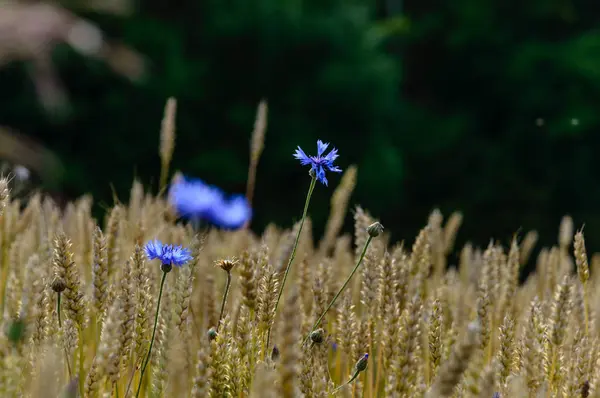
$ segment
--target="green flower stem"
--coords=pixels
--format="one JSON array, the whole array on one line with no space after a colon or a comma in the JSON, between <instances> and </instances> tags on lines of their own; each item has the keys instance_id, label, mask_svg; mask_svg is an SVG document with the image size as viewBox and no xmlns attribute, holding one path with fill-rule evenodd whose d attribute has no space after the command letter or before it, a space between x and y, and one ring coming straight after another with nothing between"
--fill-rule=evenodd
<instances>
[{"instance_id":1,"label":"green flower stem","mask_svg":"<svg viewBox=\"0 0 600 398\"><path fill-rule=\"evenodd\" d=\"M216 330L218 331L223 315L226 302L231 282L231 272L227 272L227 281L224 294L222 301L218 322L216 326Z\"/></svg>"},{"instance_id":2,"label":"green flower stem","mask_svg":"<svg viewBox=\"0 0 600 398\"><path fill-rule=\"evenodd\" d=\"M158 321L160 306L163 290L164 285L167 273L163 271L163 275L161 281L156 311L154 324L153 331L149 348L148 353L141 372L140 379L138 387L136 394L136 398L138 397L143 383L143 378L145 371L150 359L152 350Z\"/></svg>"},{"instance_id":3,"label":"green flower stem","mask_svg":"<svg viewBox=\"0 0 600 398\"><path fill-rule=\"evenodd\" d=\"M328 306L315 323L312 327L302 345L304 346L308 341L312 332L316 329L322 320L346 287L355 273L357 271L363 260L369 245L373 237L370 234L365 244L360 257L357 263L352 271L346 280L343 285L336 294Z\"/></svg>"},{"instance_id":4,"label":"green flower stem","mask_svg":"<svg viewBox=\"0 0 600 398\"><path fill-rule=\"evenodd\" d=\"M356 369L354 373L350 379L345 383L341 385L334 389L332 393L334 394L344 387L350 384L358 377L361 372L360 370Z\"/></svg>"},{"instance_id":5,"label":"green flower stem","mask_svg":"<svg viewBox=\"0 0 600 398\"><path fill-rule=\"evenodd\" d=\"M316 176L312 174L311 181L305 203L304 210L300 225L295 240L292 252L287 265L282 282L275 305L273 314L273 318L275 318L279 302L281 298L289 271L296 254L296 251L303 226L306 218L308 209L313 191L316 184ZM267 335L267 350L269 345L272 323L269 327Z\"/></svg>"}]
</instances>

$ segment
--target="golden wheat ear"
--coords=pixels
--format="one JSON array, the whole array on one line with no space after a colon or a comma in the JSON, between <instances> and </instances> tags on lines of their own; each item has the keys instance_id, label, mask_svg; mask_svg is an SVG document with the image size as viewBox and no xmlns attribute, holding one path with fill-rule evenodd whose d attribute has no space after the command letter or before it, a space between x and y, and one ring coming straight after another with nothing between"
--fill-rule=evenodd
<instances>
[{"instance_id":1,"label":"golden wheat ear","mask_svg":"<svg viewBox=\"0 0 600 398\"><path fill-rule=\"evenodd\" d=\"M259 104L257 110L254 127L251 138L250 151L250 161L248 173L246 197L251 207L253 198L256 180L256 176L258 164L261 155L264 148L265 136L267 125L267 118L268 106L266 100L263 99Z\"/></svg>"}]
</instances>

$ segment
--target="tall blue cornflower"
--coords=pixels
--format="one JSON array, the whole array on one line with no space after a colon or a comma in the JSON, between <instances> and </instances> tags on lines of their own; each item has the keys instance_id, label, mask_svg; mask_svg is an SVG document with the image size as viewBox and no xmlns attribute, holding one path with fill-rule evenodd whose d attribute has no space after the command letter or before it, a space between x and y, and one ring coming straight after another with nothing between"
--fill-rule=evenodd
<instances>
[{"instance_id":1,"label":"tall blue cornflower","mask_svg":"<svg viewBox=\"0 0 600 398\"><path fill-rule=\"evenodd\" d=\"M323 156L329 145L329 143L323 143L320 139L317 142L317 156L308 156L299 146L294 155L294 157L300 161L302 165L311 165L311 169L315 174L317 179L326 186L328 185L328 181L326 177L326 170L334 172L341 172L341 169L333 164L339 155L337 149L332 149L327 155Z\"/></svg>"},{"instance_id":2,"label":"tall blue cornflower","mask_svg":"<svg viewBox=\"0 0 600 398\"><path fill-rule=\"evenodd\" d=\"M171 185L169 193L169 199L179 215L190 219L195 222L200 221L204 221L225 229L237 229L241 227L249 221L252 215L252 210L246 198L242 195L234 195L227 197L223 191L216 187L207 184L199 179L185 178Z\"/></svg>"},{"instance_id":3,"label":"tall blue cornflower","mask_svg":"<svg viewBox=\"0 0 600 398\"><path fill-rule=\"evenodd\" d=\"M312 194L317 180L326 186L328 182L325 175L326 171L339 172L343 171L332 163L339 157L337 149L332 149L327 155L323 156L330 143L323 143L320 139L317 142L317 156L308 156L299 146L293 156L300 161L302 165L311 165L311 169L309 173L311 177L311 181L305 203L303 215L296 236L292 250L283 278L275 304L273 317L275 316L278 307L291 265L295 257L299 239L301 234L306 217ZM269 327L267 335L267 347L269 343L271 330Z\"/></svg>"},{"instance_id":4,"label":"tall blue cornflower","mask_svg":"<svg viewBox=\"0 0 600 398\"><path fill-rule=\"evenodd\" d=\"M150 359L156 332L161 301L166 276L172 269L173 265L177 266L181 266L191 260L192 256L190 250L181 246L165 244L155 239L155 240L147 242L144 248L146 254L150 260L157 259L161 261L161 269L163 273L160 284L159 292L152 335L148 351L142 368L139 382L136 394L136 398L139 396L142 384L144 378L144 374Z\"/></svg>"}]
</instances>

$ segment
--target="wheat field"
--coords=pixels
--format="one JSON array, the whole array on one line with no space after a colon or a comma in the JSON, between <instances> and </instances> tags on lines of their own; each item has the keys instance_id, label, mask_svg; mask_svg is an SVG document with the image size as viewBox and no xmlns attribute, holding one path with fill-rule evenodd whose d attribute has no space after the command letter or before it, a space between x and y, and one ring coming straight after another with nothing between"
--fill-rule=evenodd
<instances>
[{"instance_id":1,"label":"wheat field","mask_svg":"<svg viewBox=\"0 0 600 398\"><path fill-rule=\"evenodd\" d=\"M11 196L10 177L0 178L0 292L2 311L0 342L0 396L5 397L346 397L600 397L598 361L600 329L599 256L587 256L583 231L575 229L571 217L564 217L558 229L558 242L531 258L538 238L534 230L509 242L491 241L487 247L454 246L463 216L457 212L445 218L435 209L414 237L392 245L388 236L394 225L372 232L377 220L363 207L349 204L357 179L357 167L349 166L331 195L330 215L322 238L314 240L310 216L287 229L271 224L258 235L246 227L231 231L199 227L178 217L166 195L153 193L137 180L133 183L127 203L116 202L102 221L92 218L92 198L86 195L60 208L48 197L36 192L25 199ZM159 261L149 259L144 247L153 239L188 249L192 260L163 272ZM173 122L163 123L161 181L165 186L174 142ZM254 181L265 132L254 142L249 181ZM354 236L342 234L342 223L350 209L354 218ZM526 262L535 262L535 271L520 282L519 276ZM340 289L355 267L357 271L339 295ZM314 323L325 312L321 323Z\"/></svg>"}]
</instances>

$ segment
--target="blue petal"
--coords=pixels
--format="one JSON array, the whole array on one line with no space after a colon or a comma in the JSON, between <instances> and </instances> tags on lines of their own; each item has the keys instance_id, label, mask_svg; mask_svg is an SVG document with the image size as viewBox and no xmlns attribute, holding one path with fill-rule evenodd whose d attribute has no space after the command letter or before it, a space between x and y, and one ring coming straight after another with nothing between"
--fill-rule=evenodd
<instances>
[{"instance_id":1,"label":"blue petal","mask_svg":"<svg viewBox=\"0 0 600 398\"><path fill-rule=\"evenodd\" d=\"M175 265L180 266L192 259L191 253L189 249L185 249L181 246L176 246L172 248L171 257L171 263Z\"/></svg>"},{"instance_id":2,"label":"blue petal","mask_svg":"<svg viewBox=\"0 0 600 398\"><path fill-rule=\"evenodd\" d=\"M311 163L311 161L310 157L306 155L304 151L298 146L298 148L295 153L294 156L296 159L300 160L301 164L302 165L306 165Z\"/></svg>"},{"instance_id":3,"label":"blue petal","mask_svg":"<svg viewBox=\"0 0 600 398\"><path fill-rule=\"evenodd\" d=\"M333 165L333 163L338 156L338 150L334 148L326 156L322 156L329 146L329 143L323 143L320 139L317 142L317 148L318 156L307 156L299 146L294 155L295 158L300 160L302 165L311 165L311 169L315 172L316 179L327 186L328 182L326 176L326 169L333 172L341 172L342 170L338 167Z\"/></svg>"},{"instance_id":4,"label":"blue petal","mask_svg":"<svg viewBox=\"0 0 600 398\"><path fill-rule=\"evenodd\" d=\"M329 143L323 143L320 139L319 141L318 139L317 144L318 149L317 154L319 157L322 156L322 155L329 145Z\"/></svg>"},{"instance_id":5,"label":"blue petal","mask_svg":"<svg viewBox=\"0 0 600 398\"><path fill-rule=\"evenodd\" d=\"M328 186L328 181L326 177L324 168L322 166L318 166L316 169L316 176L319 181L326 186Z\"/></svg>"},{"instance_id":6,"label":"blue petal","mask_svg":"<svg viewBox=\"0 0 600 398\"><path fill-rule=\"evenodd\" d=\"M163 253L163 244L159 241L155 239L156 240L150 241L145 245L145 250L146 254L150 260L161 257Z\"/></svg>"},{"instance_id":7,"label":"blue petal","mask_svg":"<svg viewBox=\"0 0 600 398\"><path fill-rule=\"evenodd\" d=\"M189 249L185 249L181 246L166 245L155 239L155 240L148 242L145 246L146 253L150 259L159 259L164 264L168 264L183 265L192 258Z\"/></svg>"},{"instance_id":8,"label":"blue petal","mask_svg":"<svg viewBox=\"0 0 600 398\"><path fill-rule=\"evenodd\" d=\"M326 160L332 162L340 156L337 154L338 150L334 148L329 153L329 154L324 157Z\"/></svg>"},{"instance_id":9,"label":"blue petal","mask_svg":"<svg viewBox=\"0 0 600 398\"><path fill-rule=\"evenodd\" d=\"M326 166L329 171L336 172L342 172L342 170L337 166L335 166L328 164Z\"/></svg>"},{"instance_id":10,"label":"blue petal","mask_svg":"<svg viewBox=\"0 0 600 398\"><path fill-rule=\"evenodd\" d=\"M251 219L252 214L252 210L246 198L242 195L237 195L228 200L224 201L220 206L215 208L212 220L215 225L228 229L238 229Z\"/></svg>"},{"instance_id":11,"label":"blue petal","mask_svg":"<svg viewBox=\"0 0 600 398\"><path fill-rule=\"evenodd\" d=\"M200 180L187 180L171 185L169 196L169 200L180 216L197 217L204 218L210 211L214 204L222 200L223 194L218 188L206 184Z\"/></svg>"}]
</instances>

